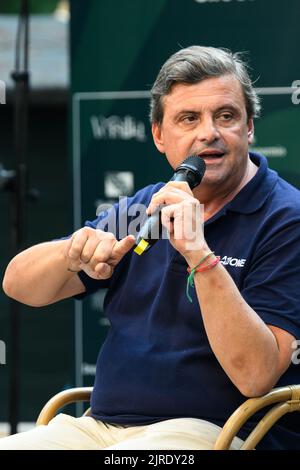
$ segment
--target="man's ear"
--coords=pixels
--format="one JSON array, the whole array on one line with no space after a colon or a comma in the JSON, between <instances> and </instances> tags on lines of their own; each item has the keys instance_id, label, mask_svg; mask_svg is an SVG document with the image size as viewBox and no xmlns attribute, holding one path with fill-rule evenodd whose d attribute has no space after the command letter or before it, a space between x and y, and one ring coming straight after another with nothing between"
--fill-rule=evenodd
<instances>
[{"instance_id":1,"label":"man's ear","mask_svg":"<svg viewBox=\"0 0 300 470\"><path fill-rule=\"evenodd\" d=\"M157 148L161 153L165 153L164 151L164 147L163 132L161 124L160 124L156 122L152 124L152 133L154 142Z\"/></svg>"},{"instance_id":2,"label":"man's ear","mask_svg":"<svg viewBox=\"0 0 300 470\"><path fill-rule=\"evenodd\" d=\"M252 117L248 122L248 143L250 146L253 142L254 138L254 122Z\"/></svg>"}]
</instances>

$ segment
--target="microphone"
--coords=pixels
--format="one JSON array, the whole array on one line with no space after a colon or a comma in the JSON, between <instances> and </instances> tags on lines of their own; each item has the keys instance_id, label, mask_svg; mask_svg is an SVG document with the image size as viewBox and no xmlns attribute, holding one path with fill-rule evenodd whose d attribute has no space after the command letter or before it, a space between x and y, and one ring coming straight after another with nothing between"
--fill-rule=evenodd
<instances>
[{"instance_id":1,"label":"microphone","mask_svg":"<svg viewBox=\"0 0 300 470\"><path fill-rule=\"evenodd\" d=\"M197 156L189 156L177 167L173 176L170 181L174 181L187 182L191 190L200 184L205 172L206 166L204 160ZM156 210L145 222L140 231L136 240L136 245L134 252L141 255L150 249L158 239L157 235L161 236L162 227L160 217L160 210Z\"/></svg>"}]
</instances>

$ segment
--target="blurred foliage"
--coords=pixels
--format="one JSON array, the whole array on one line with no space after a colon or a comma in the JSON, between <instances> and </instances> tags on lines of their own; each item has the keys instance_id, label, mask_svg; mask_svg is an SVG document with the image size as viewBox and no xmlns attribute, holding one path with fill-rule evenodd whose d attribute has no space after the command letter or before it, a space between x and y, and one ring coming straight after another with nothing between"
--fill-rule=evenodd
<instances>
[{"instance_id":1,"label":"blurred foliage","mask_svg":"<svg viewBox=\"0 0 300 470\"><path fill-rule=\"evenodd\" d=\"M56 7L60 0L28 0L29 4L30 12L34 14L52 14ZM0 0L0 14L18 14L20 10L21 0Z\"/></svg>"}]
</instances>

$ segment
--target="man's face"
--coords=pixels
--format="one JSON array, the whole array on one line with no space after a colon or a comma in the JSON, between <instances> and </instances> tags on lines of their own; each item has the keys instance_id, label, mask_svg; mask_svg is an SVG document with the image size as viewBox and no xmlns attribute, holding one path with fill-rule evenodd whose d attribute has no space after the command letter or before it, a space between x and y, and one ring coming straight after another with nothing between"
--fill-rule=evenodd
<instances>
[{"instance_id":1,"label":"man's face","mask_svg":"<svg viewBox=\"0 0 300 470\"><path fill-rule=\"evenodd\" d=\"M230 75L224 76L206 79L196 84L175 84L171 91L163 100L164 116L161 125L153 124L152 129L155 144L160 152L165 153L170 165L175 169L188 155L198 155L205 160L207 169L201 185L232 191L239 184L245 174L248 156L248 144L252 142L253 136L253 119L248 120L243 92L240 84L237 79Z\"/></svg>"}]
</instances>

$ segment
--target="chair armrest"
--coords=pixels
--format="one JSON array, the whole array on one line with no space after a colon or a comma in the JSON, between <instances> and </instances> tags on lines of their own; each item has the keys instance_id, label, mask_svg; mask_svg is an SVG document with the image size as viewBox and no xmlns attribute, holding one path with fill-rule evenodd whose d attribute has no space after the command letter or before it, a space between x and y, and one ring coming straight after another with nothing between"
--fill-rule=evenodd
<instances>
[{"instance_id":1,"label":"chair armrest","mask_svg":"<svg viewBox=\"0 0 300 470\"><path fill-rule=\"evenodd\" d=\"M93 387L79 387L65 390L60 392L51 398L44 406L39 415L37 420L36 425L44 425L48 424L51 419L56 415L58 410L64 406L77 401L89 401Z\"/></svg>"},{"instance_id":2,"label":"chair armrest","mask_svg":"<svg viewBox=\"0 0 300 470\"><path fill-rule=\"evenodd\" d=\"M275 403L279 403L279 405L274 406L256 426L246 440L244 444L241 448L243 450L249 450L254 448L271 427L280 417L289 412L300 411L300 385L293 385L289 386L275 388L265 395L261 397L251 398L245 401L229 418L224 425L214 446L214 450L224 450L229 449L231 443L234 437L247 420L259 410Z\"/></svg>"}]
</instances>

